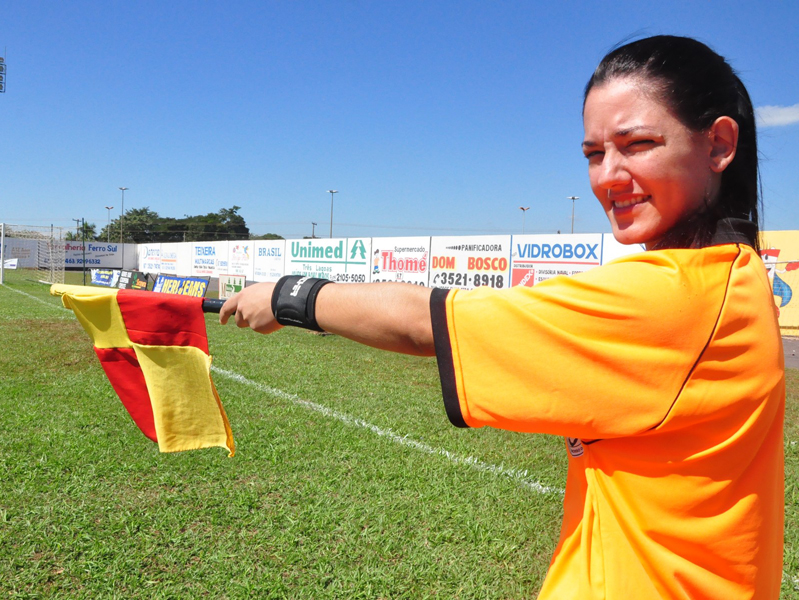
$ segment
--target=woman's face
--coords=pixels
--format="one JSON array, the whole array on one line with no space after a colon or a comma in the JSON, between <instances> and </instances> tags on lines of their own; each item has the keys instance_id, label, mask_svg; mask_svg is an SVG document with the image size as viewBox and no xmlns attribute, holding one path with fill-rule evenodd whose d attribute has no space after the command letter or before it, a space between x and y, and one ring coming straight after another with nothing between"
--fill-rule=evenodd
<instances>
[{"instance_id":1,"label":"woman's face","mask_svg":"<svg viewBox=\"0 0 799 600\"><path fill-rule=\"evenodd\" d=\"M609 218L615 238L623 244L641 243L650 248L673 227L702 206L706 195L714 193L717 180L711 168L711 143L707 134L692 131L681 123L666 106L647 93L646 81L633 78L623 78L609 81L589 91L584 108L585 140L582 147L589 162L589 176L592 189Z\"/></svg>"}]
</instances>

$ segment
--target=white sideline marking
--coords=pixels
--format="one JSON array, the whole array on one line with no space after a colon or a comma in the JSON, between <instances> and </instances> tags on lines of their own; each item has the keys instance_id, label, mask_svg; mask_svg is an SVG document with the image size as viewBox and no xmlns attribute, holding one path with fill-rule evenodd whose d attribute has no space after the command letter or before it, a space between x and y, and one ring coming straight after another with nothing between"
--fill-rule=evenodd
<instances>
[{"instance_id":1,"label":"white sideline marking","mask_svg":"<svg viewBox=\"0 0 799 600\"><path fill-rule=\"evenodd\" d=\"M265 393L291 402L296 405L309 409L335 419L348 425L367 429L379 436L384 437L394 442L428 454L442 456L454 464L468 466L478 471L508 478L523 486L535 492L545 494L549 493L564 494L564 490L543 485L529 478L527 470L509 469L502 466L483 462L473 456L463 457L442 448L436 448L400 435L389 429L385 429L311 401L305 400L296 395L250 380L239 374L213 366L212 371L235 381L255 388Z\"/></svg>"},{"instance_id":2,"label":"white sideline marking","mask_svg":"<svg viewBox=\"0 0 799 600\"><path fill-rule=\"evenodd\" d=\"M42 299L17 289L10 287L4 283L2 286L3 288L14 292L36 301L49 307L57 310L63 308L63 306L53 304Z\"/></svg>"},{"instance_id":3,"label":"white sideline marking","mask_svg":"<svg viewBox=\"0 0 799 600\"><path fill-rule=\"evenodd\" d=\"M547 494L547 493L564 494L564 490L543 485L529 478L527 470L509 469L502 466L483 462L472 456L463 457L442 448L436 448L397 434L389 429L384 429L358 418L352 417L316 403L303 399L298 396L248 379L236 373L212 366L213 371L235 381L255 388L263 392L335 419L348 425L367 429L398 444L429 454L442 456L454 464L468 466L478 471L489 473L511 479L520 485L538 493ZM61 307L19 290L3 285L3 287L57 310Z\"/></svg>"}]
</instances>

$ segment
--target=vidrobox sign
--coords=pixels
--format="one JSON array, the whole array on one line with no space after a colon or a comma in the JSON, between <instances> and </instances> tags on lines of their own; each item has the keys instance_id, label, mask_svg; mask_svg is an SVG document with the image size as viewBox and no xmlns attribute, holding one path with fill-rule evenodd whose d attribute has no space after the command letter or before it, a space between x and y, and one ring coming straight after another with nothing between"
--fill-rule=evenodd
<instances>
[{"instance_id":1,"label":"vidrobox sign","mask_svg":"<svg viewBox=\"0 0 799 600\"><path fill-rule=\"evenodd\" d=\"M601 264L603 239L601 234L575 234L570 236L554 235L514 235L512 245L512 267L511 280L513 286L521 285L530 286L559 275L570 275L590 269Z\"/></svg>"}]
</instances>

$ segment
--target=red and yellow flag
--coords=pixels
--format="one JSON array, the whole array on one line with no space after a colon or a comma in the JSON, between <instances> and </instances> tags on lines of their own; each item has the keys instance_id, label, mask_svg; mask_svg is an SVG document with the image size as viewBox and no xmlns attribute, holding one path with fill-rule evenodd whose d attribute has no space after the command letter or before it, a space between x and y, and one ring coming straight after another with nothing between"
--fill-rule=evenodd
<instances>
[{"instance_id":1,"label":"red and yellow flag","mask_svg":"<svg viewBox=\"0 0 799 600\"><path fill-rule=\"evenodd\" d=\"M210 375L210 358L201 298L123 289L119 290L65 285L52 285L51 294L61 296L64 306L72 310L93 341L95 351L115 391L136 424L147 437L158 443L161 452L173 452L218 446L228 449L230 457L235 454L235 446L229 422Z\"/></svg>"}]
</instances>

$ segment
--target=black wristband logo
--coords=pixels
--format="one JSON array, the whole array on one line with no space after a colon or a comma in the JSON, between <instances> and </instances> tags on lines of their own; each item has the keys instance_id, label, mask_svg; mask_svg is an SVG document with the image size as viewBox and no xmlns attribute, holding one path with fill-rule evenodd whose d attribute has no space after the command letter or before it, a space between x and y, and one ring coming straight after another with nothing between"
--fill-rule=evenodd
<instances>
[{"instance_id":1,"label":"black wristband logo","mask_svg":"<svg viewBox=\"0 0 799 600\"><path fill-rule=\"evenodd\" d=\"M284 276L277 283L272 294L272 310L278 323L282 325L300 327L316 331L323 331L316 321L315 314L315 304L318 293L322 286L333 282L326 279L321 279L304 276Z\"/></svg>"}]
</instances>

